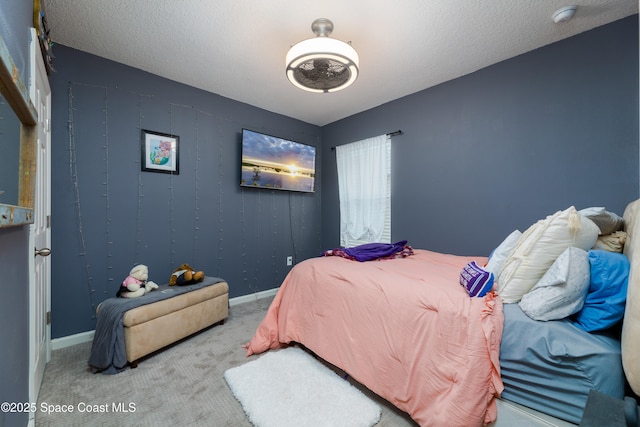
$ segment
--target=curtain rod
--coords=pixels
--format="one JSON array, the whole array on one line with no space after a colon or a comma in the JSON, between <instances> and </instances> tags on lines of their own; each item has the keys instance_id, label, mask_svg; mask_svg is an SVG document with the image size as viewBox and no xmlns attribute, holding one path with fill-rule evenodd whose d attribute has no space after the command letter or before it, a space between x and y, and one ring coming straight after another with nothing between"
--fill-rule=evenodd
<instances>
[{"instance_id":1,"label":"curtain rod","mask_svg":"<svg viewBox=\"0 0 640 427\"><path fill-rule=\"evenodd\" d=\"M386 136L391 137L401 135L403 134L403 131L401 130L397 130L392 132L386 133ZM330 148L333 152L336 148L335 146Z\"/></svg>"}]
</instances>

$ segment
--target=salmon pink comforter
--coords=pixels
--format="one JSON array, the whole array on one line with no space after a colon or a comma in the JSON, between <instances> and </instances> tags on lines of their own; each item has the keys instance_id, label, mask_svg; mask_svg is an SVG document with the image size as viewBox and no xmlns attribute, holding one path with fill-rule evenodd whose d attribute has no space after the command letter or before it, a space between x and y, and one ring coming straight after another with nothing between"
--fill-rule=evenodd
<instances>
[{"instance_id":1,"label":"salmon pink comforter","mask_svg":"<svg viewBox=\"0 0 640 427\"><path fill-rule=\"evenodd\" d=\"M339 257L323 257L306 260L294 267L285 279L254 336L246 346L247 356L295 342L300 343L328 362L342 369L359 382L407 413L422 426L478 426L494 421L497 413L495 400L503 390L499 364L499 353L503 324L502 302L494 291L481 298L471 298L459 283L460 270L470 261L485 262L487 258L455 256L417 249L411 257L388 260L358 262Z\"/></svg>"}]
</instances>

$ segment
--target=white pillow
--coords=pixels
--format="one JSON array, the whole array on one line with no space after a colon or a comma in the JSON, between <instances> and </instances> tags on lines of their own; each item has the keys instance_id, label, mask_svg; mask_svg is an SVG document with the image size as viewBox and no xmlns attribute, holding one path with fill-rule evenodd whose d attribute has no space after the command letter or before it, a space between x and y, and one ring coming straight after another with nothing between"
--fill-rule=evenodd
<instances>
[{"instance_id":1,"label":"white pillow","mask_svg":"<svg viewBox=\"0 0 640 427\"><path fill-rule=\"evenodd\" d=\"M514 303L519 302L523 295L530 291L546 272L557 258L568 247L572 246L588 251L595 243L600 231L594 222L579 214L573 206L563 211L559 211L534 224L522 234L513 251L505 262L498 278L498 292L505 303Z\"/></svg>"},{"instance_id":2,"label":"white pillow","mask_svg":"<svg viewBox=\"0 0 640 427\"><path fill-rule=\"evenodd\" d=\"M489 260L484 269L491 272L496 276L499 274L505 261L512 251L518 240L522 234L519 230L515 230L505 238L490 256Z\"/></svg>"},{"instance_id":3,"label":"white pillow","mask_svg":"<svg viewBox=\"0 0 640 427\"><path fill-rule=\"evenodd\" d=\"M637 245L640 240L640 200L635 200L626 207L623 215L627 237L623 251L628 258L632 267L629 275L627 295L621 341L623 367L629 384L636 394L640 394L640 350L640 309L640 250Z\"/></svg>"},{"instance_id":4,"label":"white pillow","mask_svg":"<svg viewBox=\"0 0 640 427\"><path fill-rule=\"evenodd\" d=\"M560 255L532 290L525 294L519 303L520 307L531 319L545 321L562 319L578 312L583 306L590 286L590 266L588 252L574 247L569 247Z\"/></svg>"},{"instance_id":5,"label":"white pillow","mask_svg":"<svg viewBox=\"0 0 640 427\"><path fill-rule=\"evenodd\" d=\"M593 221L600 229L600 234L605 235L611 234L616 231L622 230L624 226L624 219L615 213L607 211L604 207L591 207L580 210L579 213Z\"/></svg>"}]
</instances>

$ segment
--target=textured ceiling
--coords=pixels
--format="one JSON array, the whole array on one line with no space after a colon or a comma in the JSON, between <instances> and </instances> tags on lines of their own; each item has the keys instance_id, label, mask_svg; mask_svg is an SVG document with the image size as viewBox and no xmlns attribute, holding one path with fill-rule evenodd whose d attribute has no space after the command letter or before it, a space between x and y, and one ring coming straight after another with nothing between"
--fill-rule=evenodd
<instances>
[{"instance_id":1,"label":"textured ceiling","mask_svg":"<svg viewBox=\"0 0 640 427\"><path fill-rule=\"evenodd\" d=\"M313 124L324 125L526 52L639 12L637 0L575 0L568 3L560 0L325 0L321 1L287 0L44 0L52 41L214 93ZM333 38L350 42L360 56L360 76L352 86L340 92L329 94L308 93L294 87L285 76L285 54L294 43L313 37L311 23L322 16L334 22ZM555 24L551 16L559 8L570 4L578 6L575 17L567 23Z\"/></svg>"}]
</instances>

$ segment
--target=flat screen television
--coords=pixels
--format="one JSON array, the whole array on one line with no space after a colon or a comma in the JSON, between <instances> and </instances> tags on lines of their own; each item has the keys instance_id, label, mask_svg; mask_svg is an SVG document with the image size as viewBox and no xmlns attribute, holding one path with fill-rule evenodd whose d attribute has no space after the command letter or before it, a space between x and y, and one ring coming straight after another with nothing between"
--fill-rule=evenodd
<instances>
[{"instance_id":1,"label":"flat screen television","mask_svg":"<svg viewBox=\"0 0 640 427\"><path fill-rule=\"evenodd\" d=\"M241 175L241 186L267 189L306 192L314 192L315 186L315 169L316 147L253 131L243 128L242 133Z\"/></svg>"}]
</instances>

